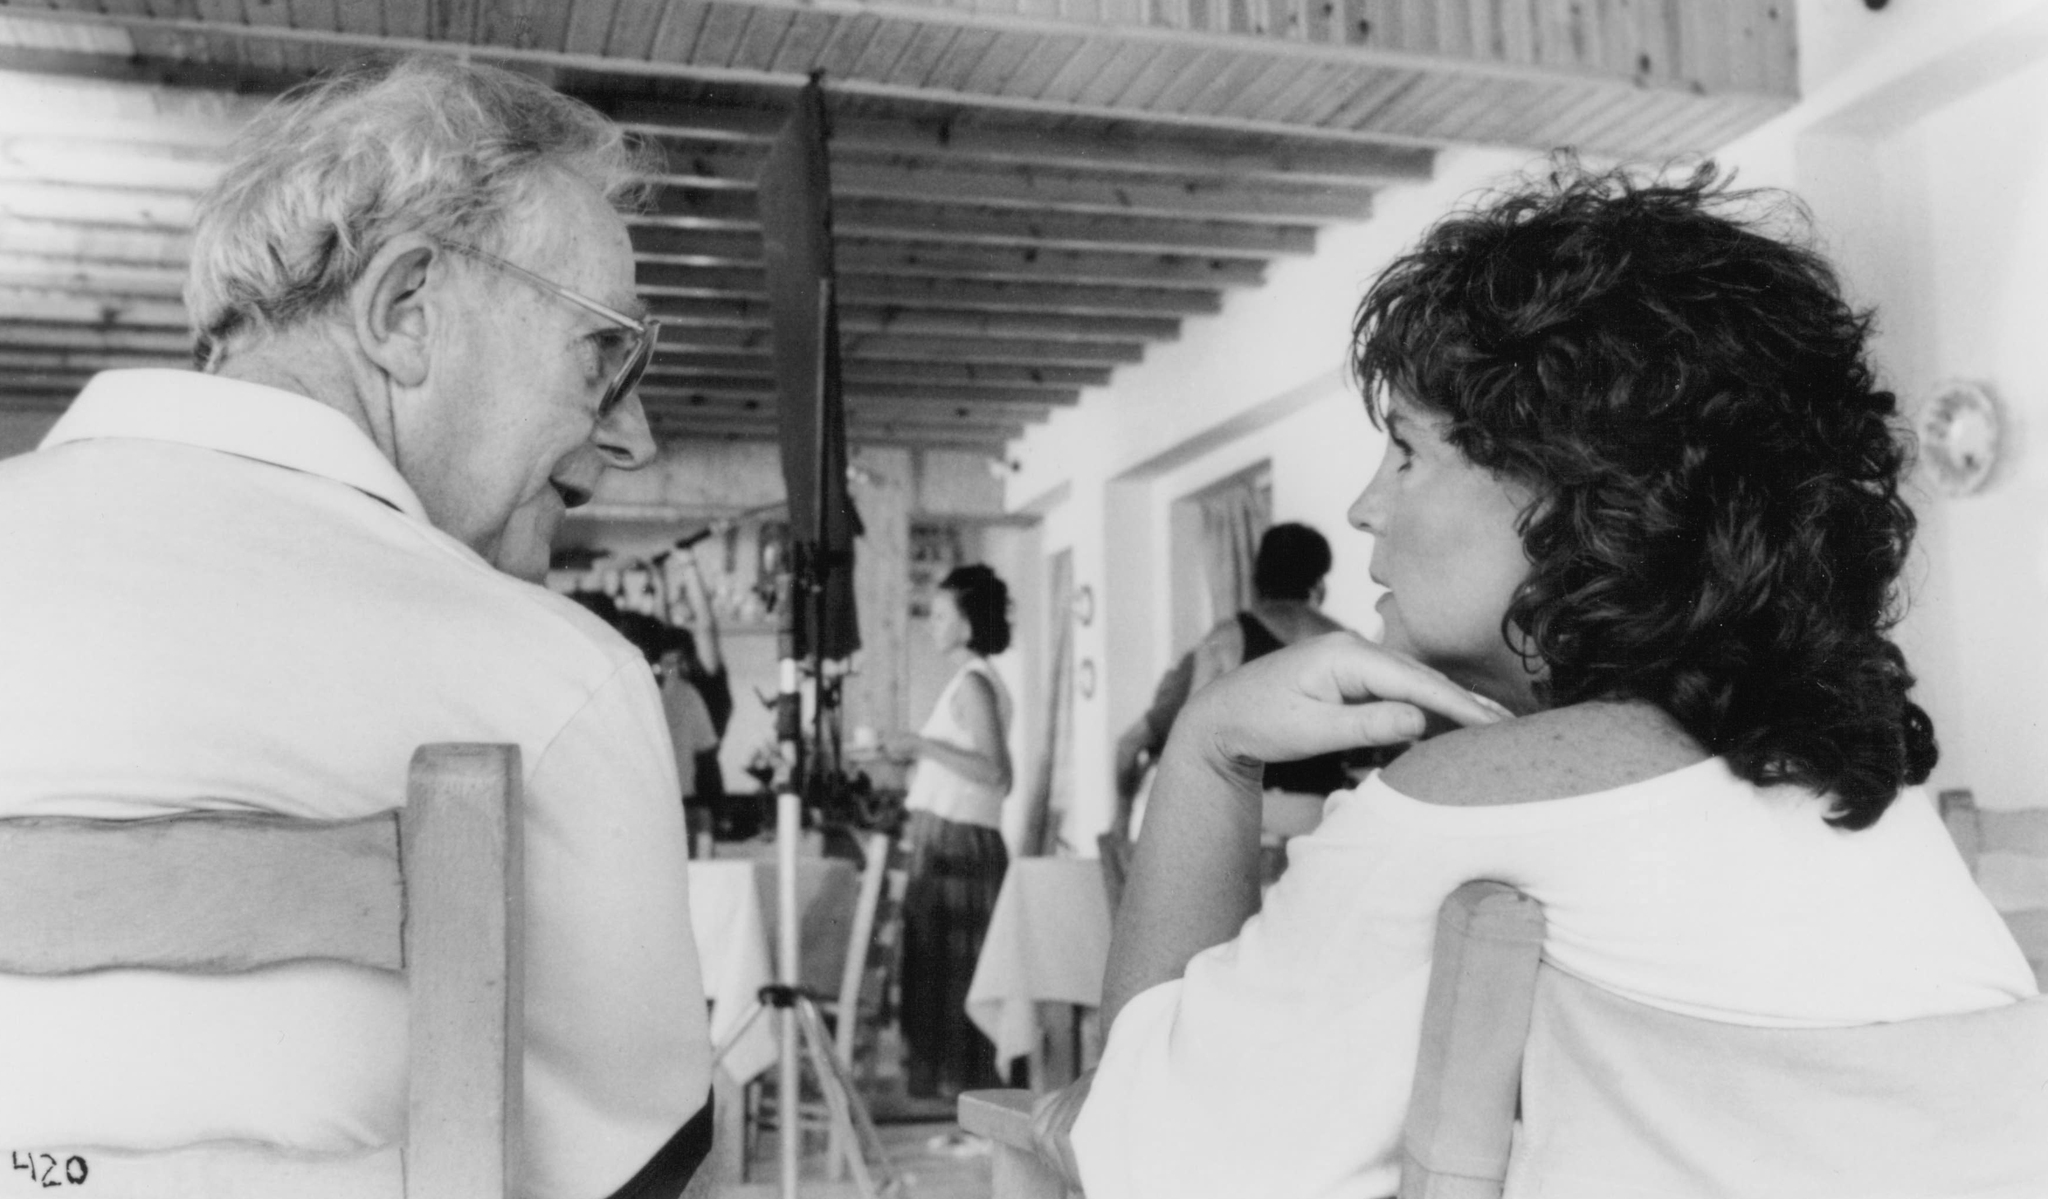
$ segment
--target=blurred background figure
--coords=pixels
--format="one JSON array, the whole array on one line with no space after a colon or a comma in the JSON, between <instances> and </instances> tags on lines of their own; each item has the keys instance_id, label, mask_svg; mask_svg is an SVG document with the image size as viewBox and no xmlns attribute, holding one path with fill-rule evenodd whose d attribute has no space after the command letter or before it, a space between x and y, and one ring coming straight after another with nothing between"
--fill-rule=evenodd
<instances>
[{"instance_id":1,"label":"blurred background figure","mask_svg":"<svg viewBox=\"0 0 2048 1199\"><path fill-rule=\"evenodd\" d=\"M732 717L733 701L716 616L695 557L684 550L679 570L680 597L690 610L689 627L670 627L660 658L654 664L676 753L683 797L695 856L707 856L713 811L726 796L719 759L720 744Z\"/></svg>"},{"instance_id":2,"label":"blurred background figure","mask_svg":"<svg viewBox=\"0 0 2048 1199\"><path fill-rule=\"evenodd\" d=\"M1117 803L1111 831L1117 841L1129 844L1141 815L1140 793L1149 769L1163 749L1178 714L1192 693L1238 666L1296 642L1345 628L1320 610L1333 555L1324 535L1304 524L1290 522L1271 526L1260 539L1253 570L1253 603L1233 617L1218 623L1163 676L1145 713L1118 738L1114 760ZM1350 785L1342 754L1328 754L1298 762L1276 763L1267 766L1265 830L1275 841L1313 829L1325 796Z\"/></svg>"},{"instance_id":3,"label":"blurred background figure","mask_svg":"<svg viewBox=\"0 0 2048 1199\"><path fill-rule=\"evenodd\" d=\"M581 590L571 596L609 623L638 648L654 671L676 757L681 799L687 816L693 856L707 857L713 810L726 796L718 753L734 707L715 613L693 555L684 552L679 570L680 598L689 610L690 627L673 626L655 616L620 609L607 594Z\"/></svg>"},{"instance_id":4,"label":"blurred background figure","mask_svg":"<svg viewBox=\"0 0 2048 1199\"><path fill-rule=\"evenodd\" d=\"M948 1097L963 1090L999 1085L992 1044L965 1016L965 998L1008 864L1001 832L1002 804L1013 782L1007 739L1013 701L987 658L1005 651L1011 639L1008 587L987 565L967 565L947 574L933 597L930 628L935 644L958 668L922 729L895 744L898 756L915 756L916 766L906 801L909 878L905 896L902 974L902 1029L907 1048L907 1090L916 1097Z\"/></svg>"}]
</instances>

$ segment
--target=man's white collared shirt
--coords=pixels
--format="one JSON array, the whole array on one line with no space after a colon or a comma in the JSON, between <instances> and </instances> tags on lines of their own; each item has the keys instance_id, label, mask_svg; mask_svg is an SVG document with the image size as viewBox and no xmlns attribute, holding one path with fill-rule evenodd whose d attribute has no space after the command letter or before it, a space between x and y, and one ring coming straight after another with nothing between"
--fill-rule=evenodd
<instances>
[{"instance_id":1,"label":"man's white collared shirt","mask_svg":"<svg viewBox=\"0 0 2048 1199\"><path fill-rule=\"evenodd\" d=\"M429 523L416 495L364 434L337 411L288 392L181 371L140 369L96 376L38 450L0 466L0 816L143 817L203 807L335 819L386 811L402 800L412 751L426 741L513 742L522 750L527 828L525 1195L603 1196L628 1179L705 1101L710 1067L703 996L688 912L684 831L675 766L657 690L639 654L578 604L502 574ZM0 979L0 1124L13 1142L158 1147L215 1139L269 1140L331 1151L390 1144L403 1130L405 1045L403 982L375 971L312 962L250 975L203 978L134 970L54 979Z\"/></svg>"}]
</instances>

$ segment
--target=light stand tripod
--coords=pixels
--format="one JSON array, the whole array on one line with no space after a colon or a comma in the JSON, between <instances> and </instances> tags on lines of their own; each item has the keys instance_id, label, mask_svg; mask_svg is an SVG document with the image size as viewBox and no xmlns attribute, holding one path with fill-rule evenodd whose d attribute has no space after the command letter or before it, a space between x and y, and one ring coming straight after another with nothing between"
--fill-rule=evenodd
<instances>
[{"instance_id":1,"label":"light stand tripod","mask_svg":"<svg viewBox=\"0 0 2048 1199\"><path fill-rule=\"evenodd\" d=\"M832 1145L841 1147L861 1199L891 1199L902 1194L902 1183L890 1165L868 1110L848 1074L815 1001L800 986L800 928L797 904L798 855L804 793L819 801L828 776L826 757L828 713L836 704L835 685L828 680L824 650L828 613L826 511L831 455L826 453L826 407L819 403L815 445L819 447L815 499L814 542L793 546L784 582L779 651L777 728L780 751L776 776L777 944L776 983L761 989L754 1004L713 1056L714 1068L765 1011L775 1010L779 1028L777 1107L780 1193L783 1199L798 1199L802 1059L808 1056L833 1127ZM796 636L799 601L808 608L812 689L812 738L803 737L803 699ZM819 389L824 387L826 330L831 309L831 279L819 281ZM856 1011L840 1011L839 1020L857 1020ZM871 1175L866 1158L871 1152L878 1168Z\"/></svg>"}]
</instances>

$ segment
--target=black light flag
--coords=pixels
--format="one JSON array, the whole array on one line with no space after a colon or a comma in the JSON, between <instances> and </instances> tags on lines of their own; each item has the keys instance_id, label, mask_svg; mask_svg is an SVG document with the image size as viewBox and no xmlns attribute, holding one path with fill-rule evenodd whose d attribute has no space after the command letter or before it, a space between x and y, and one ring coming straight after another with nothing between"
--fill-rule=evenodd
<instances>
[{"instance_id":1,"label":"black light flag","mask_svg":"<svg viewBox=\"0 0 2048 1199\"><path fill-rule=\"evenodd\" d=\"M808 566L823 583L822 624L814 603L796 594L796 656L811 657L815 625L826 659L844 659L860 647L853 583L853 540L863 529L847 491L847 452L834 281L825 114L822 90L815 79L799 93L795 109L771 149L759 179L757 196L763 231L778 401L780 448L789 508L793 560L801 580Z\"/></svg>"}]
</instances>

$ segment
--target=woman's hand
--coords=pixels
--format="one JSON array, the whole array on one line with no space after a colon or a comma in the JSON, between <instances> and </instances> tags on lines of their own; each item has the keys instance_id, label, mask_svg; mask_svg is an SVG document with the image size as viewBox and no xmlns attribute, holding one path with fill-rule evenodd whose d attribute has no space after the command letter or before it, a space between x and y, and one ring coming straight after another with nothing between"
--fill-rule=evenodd
<instances>
[{"instance_id":1,"label":"woman's hand","mask_svg":"<svg viewBox=\"0 0 2048 1199\"><path fill-rule=\"evenodd\" d=\"M1194 750L1213 767L1254 775L1264 763L1287 761L1364 746L1379 746L1413 740L1423 732L1428 712L1462 725L1489 724L1508 717L1508 711L1410 657L1348 633L1334 633L1303 641L1245 664L1195 694L1175 727L1175 740L1190 739Z\"/></svg>"}]
</instances>

